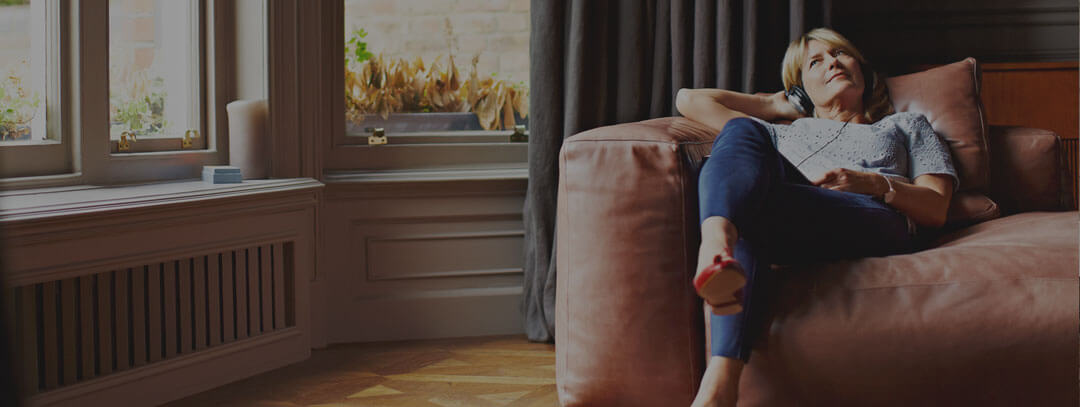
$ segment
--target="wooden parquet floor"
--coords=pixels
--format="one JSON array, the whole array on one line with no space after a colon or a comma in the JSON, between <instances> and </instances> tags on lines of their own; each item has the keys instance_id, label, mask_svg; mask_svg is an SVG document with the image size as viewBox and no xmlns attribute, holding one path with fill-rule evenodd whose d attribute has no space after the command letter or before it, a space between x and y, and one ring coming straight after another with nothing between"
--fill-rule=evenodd
<instances>
[{"instance_id":1,"label":"wooden parquet floor","mask_svg":"<svg viewBox=\"0 0 1080 407\"><path fill-rule=\"evenodd\" d=\"M330 407L345 406L492 407L558 407L555 383L555 354L553 345L530 343L522 336L502 336L443 340L337 345L314 351L308 360L167 404L171 407L218 406Z\"/></svg>"}]
</instances>

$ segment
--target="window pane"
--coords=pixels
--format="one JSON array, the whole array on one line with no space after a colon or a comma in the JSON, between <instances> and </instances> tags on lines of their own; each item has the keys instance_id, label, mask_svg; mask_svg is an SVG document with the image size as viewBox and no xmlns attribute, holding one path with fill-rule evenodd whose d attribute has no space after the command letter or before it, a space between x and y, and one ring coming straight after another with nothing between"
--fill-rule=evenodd
<instances>
[{"instance_id":1,"label":"window pane","mask_svg":"<svg viewBox=\"0 0 1080 407\"><path fill-rule=\"evenodd\" d=\"M46 58L46 0L0 0L0 145L15 145L34 144L49 141L46 126L46 84L49 68Z\"/></svg>"},{"instance_id":2,"label":"window pane","mask_svg":"<svg viewBox=\"0 0 1080 407\"><path fill-rule=\"evenodd\" d=\"M125 131L134 134L139 140L158 138L180 138L189 130L201 130L201 100L199 18L198 0L109 0L109 37L110 137L117 141ZM179 143L166 145L158 149L179 149Z\"/></svg>"},{"instance_id":3,"label":"window pane","mask_svg":"<svg viewBox=\"0 0 1080 407\"><path fill-rule=\"evenodd\" d=\"M367 136L365 129L382 126L388 133L408 131L509 129L527 120L529 65L529 0L450 1L345 0L346 134ZM422 116L414 113L437 113Z\"/></svg>"}]
</instances>

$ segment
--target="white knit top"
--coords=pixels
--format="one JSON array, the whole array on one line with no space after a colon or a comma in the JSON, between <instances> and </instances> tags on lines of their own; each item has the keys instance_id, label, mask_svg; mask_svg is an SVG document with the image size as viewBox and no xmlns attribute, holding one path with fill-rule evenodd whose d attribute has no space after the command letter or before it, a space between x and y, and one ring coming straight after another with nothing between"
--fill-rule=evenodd
<instances>
[{"instance_id":1,"label":"white knit top","mask_svg":"<svg viewBox=\"0 0 1080 407\"><path fill-rule=\"evenodd\" d=\"M849 123L840 131L844 123L839 121L817 118L801 118L788 125L770 123L754 118L768 129L774 143L780 153L794 165L803 162L798 168L811 182L820 179L827 171L838 168L877 173L910 182L922 174L942 174L952 176L954 188L958 188L959 182L947 144L933 129L924 115L916 113L902 112L887 116L872 124Z\"/></svg>"}]
</instances>

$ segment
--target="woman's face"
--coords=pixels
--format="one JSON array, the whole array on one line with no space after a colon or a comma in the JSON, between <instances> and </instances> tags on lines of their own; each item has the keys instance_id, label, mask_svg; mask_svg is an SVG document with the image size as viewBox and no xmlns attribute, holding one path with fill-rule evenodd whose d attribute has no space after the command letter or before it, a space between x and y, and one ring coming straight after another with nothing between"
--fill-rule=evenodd
<instances>
[{"instance_id":1,"label":"woman's face","mask_svg":"<svg viewBox=\"0 0 1080 407\"><path fill-rule=\"evenodd\" d=\"M823 106L841 102L846 106L857 106L861 100L865 85L859 62L855 57L839 48L835 48L824 42L816 40L810 40L807 46L806 56L802 68L802 79L804 88L816 106Z\"/></svg>"}]
</instances>

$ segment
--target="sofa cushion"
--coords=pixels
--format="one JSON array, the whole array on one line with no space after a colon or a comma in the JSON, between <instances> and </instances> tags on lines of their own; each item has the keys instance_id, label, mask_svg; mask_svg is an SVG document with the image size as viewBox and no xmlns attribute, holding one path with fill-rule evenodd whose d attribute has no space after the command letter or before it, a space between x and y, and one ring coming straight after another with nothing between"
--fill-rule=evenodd
<instances>
[{"instance_id":1,"label":"sofa cushion","mask_svg":"<svg viewBox=\"0 0 1080 407\"><path fill-rule=\"evenodd\" d=\"M975 225L943 237L935 248L912 254L782 269L783 279L772 314L771 330L761 337L741 382L740 406L811 405L1002 405L1077 405L1076 368L1078 357L1078 262L1077 239L1080 221L1077 212L1019 214Z\"/></svg>"},{"instance_id":2,"label":"sofa cushion","mask_svg":"<svg viewBox=\"0 0 1080 407\"><path fill-rule=\"evenodd\" d=\"M996 218L1001 214L998 205L983 193L988 189L990 176L989 156L987 127L979 95L979 74L977 62L971 57L962 61L916 73L890 78L886 81L894 107L898 111L916 112L924 114L936 132L946 140L950 147L960 182L960 193L955 195L949 209L946 224L948 228L956 228Z\"/></svg>"},{"instance_id":3,"label":"sofa cushion","mask_svg":"<svg viewBox=\"0 0 1080 407\"><path fill-rule=\"evenodd\" d=\"M950 205L948 209L946 227L951 230L956 228L963 227L997 218L1001 216L1001 211L997 203L982 193L971 191L962 191L953 195Z\"/></svg>"},{"instance_id":4,"label":"sofa cushion","mask_svg":"<svg viewBox=\"0 0 1080 407\"><path fill-rule=\"evenodd\" d=\"M962 61L916 73L889 78L886 81L894 108L901 112L916 112L925 115L935 131L949 143L960 182L960 190L984 190L988 187L990 174L987 129L979 94L979 75L977 63L972 57Z\"/></svg>"}]
</instances>

